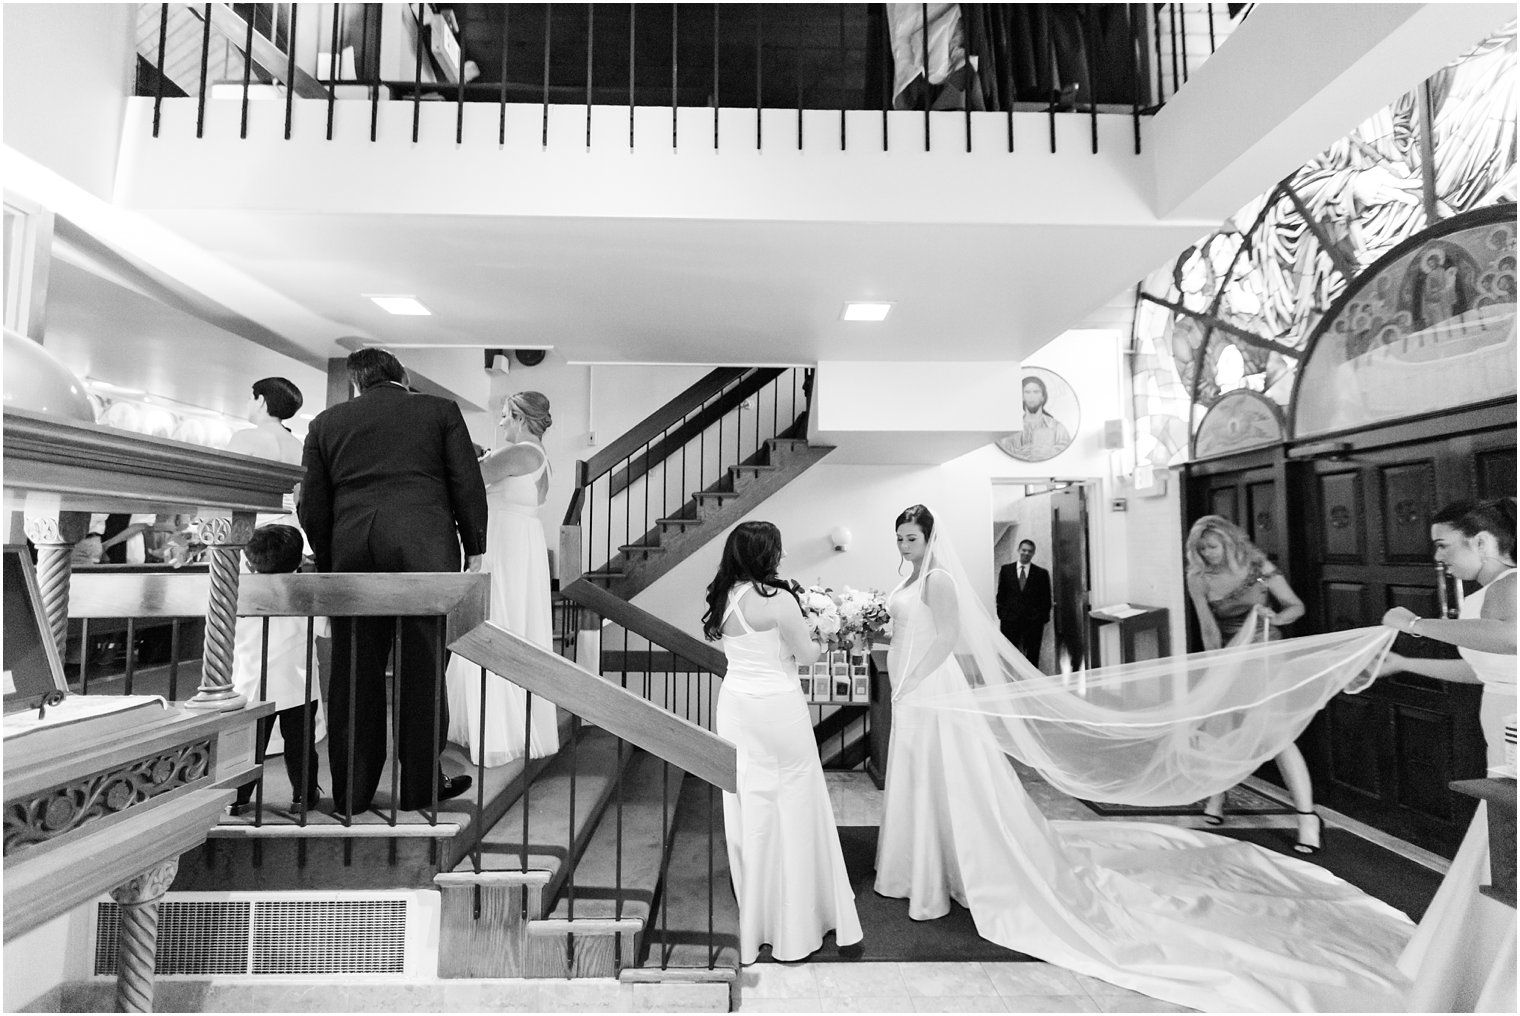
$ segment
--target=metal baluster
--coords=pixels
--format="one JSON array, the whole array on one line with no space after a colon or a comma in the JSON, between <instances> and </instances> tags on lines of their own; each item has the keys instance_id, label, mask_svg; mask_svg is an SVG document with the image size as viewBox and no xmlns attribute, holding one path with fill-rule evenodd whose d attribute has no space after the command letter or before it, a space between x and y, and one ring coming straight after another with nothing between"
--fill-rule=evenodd
<instances>
[{"instance_id":1,"label":"metal baluster","mask_svg":"<svg viewBox=\"0 0 1520 1016\"><path fill-rule=\"evenodd\" d=\"M930 83L929 74L928 23L929 19L927 3L922 3L921 8L922 23L921 28L923 71L923 86L922 99L924 138L924 151L929 153L931 146L931 136L929 98Z\"/></svg>"},{"instance_id":2,"label":"metal baluster","mask_svg":"<svg viewBox=\"0 0 1520 1016\"><path fill-rule=\"evenodd\" d=\"M593 76L594 32L594 20L595 4L589 4L586 8L588 18L586 52L586 82L585 86L586 108L585 144L588 152L591 148L592 138L592 98Z\"/></svg>"},{"instance_id":3,"label":"metal baluster","mask_svg":"<svg viewBox=\"0 0 1520 1016\"><path fill-rule=\"evenodd\" d=\"M1041 21L1041 36L1045 54L1048 61L1050 94L1050 103L1048 107L1048 127L1050 151L1053 155L1057 150L1056 127L1056 108L1060 98L1062 85L1055 45L1050 28L1047 14Z\"/></svg>"},{"instance_id":4,"label":"metal baluster","mask_svg":"<svg viewBox=\"0 0 1520 1016\"><path fill-rule=\"evenodd\" d=\"M552 37L552 17L554 4L544 4L544 38L543 57L541 146L547 149L548 141L549 94L550 80L550 64Z\"/></svg>"},{"instance_id":5,"label":"metal baluster","mask_svg":"<svg viewBox=\"0 0 1520 1016\"><path fill-rule=\"evenodd\" d=\"M801 15L795 15L794 9L796 35L793 64L794 68L794 82L796 97L797 127L797 147L800 152L803 148L803 100L802 67L803 24Z\"/></svg>"},{"instance_id":6,"label":"metal baluster","mask_svg":"<svg viewBox=\"0 0 1520 1016\"><path fill-rule=\"evenodd\" d=\"M1087 99L1090 106L1091 152L1096 155L1099 149L1098 128L1097 94L1095 83L1098 64L1094 48L1096 28L1094 5L1088 4L1085 9L1086 19L1084 38L1087 60L1086 70L1088 94Z\"/></svg>"},{"instance_id":7,"label":"metal baluster","mask_svg":"<svg viewBox=\"0 0 1520 1016\"><path fill-rule=\"evenodd\" d=\"M290 5L290 23L287 41L288 50L285 86L285 113L284 140L290 140L292 135L294 85L296 70L296 33L299 4L294 3ZM371 141L375 140L375 130L372 122Z\"/></svg>"},{"instance_id":8,"label":"metal baluster","mask_svg":"<svg viewBox=\"0 0 1520 1016\"><path fill-rule=\"evenodd\" d=\"M1161 19L1155 5L1148 5L1145 9L1150 15L1153 27L1156 77L1156 91L1151 108L1158 108L1163 104L1164 82L1164 72L1162 58L1161 29Z\"/></svg>"},{"instance_id":9,"label":"metal baluster","mask_svg":"<svg viewBox=\"0 0 1520 1016\"><path fill-rule=\"evenodd\" d=\"M1207 16L1210 50L1211 55L1217 51L1217 47L1215 27L1213 7L1212 3L1205 4Z\"/></svg>"},{"instance_id":10,"label":"metal baluster","mask_svg":"<svg viewBox=\"0 0 1520 1016\"><path fill-rule=\"evenodd\" d=\"M528 871L528 849L530 829L529 825L530 803L529 797L533 782L527 780L524 784L523 799L522 838L520 849L520 870L524 872ZM526 765L526 753L531 742L531 695L525 695L523 741Z\"/></svg>"},{"instance_id":11,"label":"metal baluster","mask_svg":"<svg viewBox=\"0 0 1520 1016\"><path fill-rule=\"evenodd\" d=\"M678 24L679 4L671 4L671 102L672 124L672 149L677 148L678 136Z\"/></svg>"},{"instance_id":12,"label":"metal baluster","mask_svg":"<svg viewBox=\"0 0 1520 1016\"><path fill-rule=\"evenodd\" d=\"M306 792L317 785L312 767L317 763L310 752L314 742L314 729L315 711L312 694L315 671L315 617L308 616L306 643L307 648L304 687L303 737L301 748L302 765L300 770L302 778L301 798L298 810L298 826L305 828L308 823L308 811L317 804L316 795ZM300 849L299 864L304 867L305 855L303 842Z\"/></svg>"},{"instance_id":13,"label":"metal baluster","mask_svg":"<svg viewBox=\"0 0 1520 1016\"><path fill-rule=\"evenodd\" d=\"M1126 23L1130 34L1132 63L1132 114L1134 137L1134 150L1136 155L1141 154L1141 128L1140 119L1141 97L1141 78L1143 43L1139 33L1139 22L1135 19L1133 7L1125 4Z\"/></svg>"},{"instance_id":14,"label":"metal baluster","mask_svg":"<svg viewBox=\"0 0 1520 1016\"><path fill-rule=\"evenodd\" d=\"M432 751L429 757L435 760L441 756L443 731L439 722L443 709L443 697L445 693L445 674L447 658L446 640L446 618L440 615L435 620L435 638L436 652L434 678L432 722ZM432 793L429 826L437 825L439 806L439 783L436 772L430 776L429 782ZM397 647L395 685L399 700L400 678L400 621L397 625ZM436 840L431 840L430 854L436 854Z\"/></svg>"},{"instance_id":15,"label":"metal baluster","mask_svg":"<svg viewBox=\"0 0 1520 1016\"><path fill-rule=\"evenodd\" d=\"M716 960L715 911L715 838L713 784L706 782L707 798L707 814L708 906L708 970L715 969Z\"/></svg>"},{"instance_id":16,"label":"metal baluster","mask_svg":"<svg viewBox=\"0 0 1520 1016\"><path fill-rule=\"evenodd\" d=\"M1178 9L1178 19L1180 28L1181 62L1182 75L1184 84L1188 81L1189 77L1187 42L1186 11L1186 4L1175 4Z\"/></svg>"},{"instance_id":17,"label":"metal baluster","mask_svg":"<svg viewBox=\"0 0 1520 1016\"><path fill-rule=\"evenodd\" d=\"M341 11L343 4L334 4L331 38L330 42L331 52L330 57L326 138L330 142L333 138L335 110L335 96L338 77L338 60L341 50L339 37ZM418 61L417 73L420 82L422 28L419 22L418 31ZM416 122L414 118L414 132L413 141L416 142Z\"/></svg>"},{"instance_id":18,"label":"metal baluster","mask_svg":"<svg viewBox=\"0 0 1520 1016\"><path fill-rule=\"evenodd\" d=\"M416 39L414 73L412 140L414 145L418 142L420 123L420 103L421 73L423 61L423 18L424 4L417 7ZM329 141L331 138L331 112L329 112ZM330 95L330 109L332 100Z\"/></svg>"},{"instance_id":19,"label":"metal baluster","mask_svg":"<svg viewBox=\"0 0 1520 1016\"><path fill-rule=\"evenodd\" d=\"M461 145L463 141L463 127L465 96L464 56L461 50L458 74L458 79L456 83L456 145Z\"/></svg>"},{"instance_id":20,"label":"metal baluster","mask_svg":"<svg viewBox=\"0 0 1520 1016\"><path fill-rule=\"evenodd\" d=\"M629 147L631 151L634 147L635 137L635 101L636 97L635 84L635 32L637 3L629 3L629 30L628 34L629 50L628 56L629 64Z\"/></svg>"},{"instance_id":21,"label":"metal baluster","mask_svg":"<svg viewBox=\"0 0 1520 1016\"><path fill-rule=\"evenodd\" d=\"M712 100L714 113L713 128L713 145L716 152L719 148L719 124L721 104L720 95L720 14L721 6L715 2L713 6L713 96Z\"/></svg>"},{"instance_id":22,"label":"metal baluster","mask_svg":"<svg viewBox=\"0 0 1520 1016\"><path fill-rule=\"evenodd\" d=\"M838 7L839 19L839 54L838 67L842 70L846 65L847 44L846 40L845 7L841 3ZM846 140L846 109L847 103L844 90L841 84L840 99L840 150L844 152L847 148Z\"/></svg>"},{"instance_id":23,"label":"metal baluster","mask_svg":"<svg viewBox=\"0 0 1520 1016\"><path fill-rule=\"evenodd\" d=\"M652 471L651 451L652 443L646 443L644 453L644 474L643 478L644 498L643 528L646 533L649 527L650 490ZM640 544L644 543L643 532L637 537ZM632 538L633 534L630 534L630 543L633 542Z\"/></svg>"},{"instance_id":24,"label":"metal baluster","mask_svg":"<svg viewBox=\"0 0 1520 1016\"><path fill-rule=\"evenodd\" d=\"M381 52L382 18L374 18L375 36L373 42L369 37L371 19L370 14L371 9L366 7L361 23L361 49L367 54ZM371 114L370 139L373 144L378 138L378 117L380 82L380 64L377 58L374 65L374 78L370 86L370 110ZM289 83L293 81L293 71L287 79L287 95L289 95ZM292 22L296 5L291 4ZM292 33L292 41L291 52L293 61L294 50Z\"/></svg>"},{"instance_id":25,"label":"metal baluster","mask_svg":"<svg viewBox=\"0 0 1520 1016\"><path fill-rule=\"evenodd\" d=\"M614 891L614 920L622 920L624 905L623 880L623 808L624 796L623 789L624 747L626 742L620 737L616 741L615 798L615 868ZM619 954L616 958L620 964L622 960L620 948L622 936L616 938Z\"/></svg>"},{"instance_id":26,"label":"metal baluster","mask_svg":"<svg viewBox=\"0 0 1520 1016\"><path fill-rule=\"evenodd\" d=\"M269 641L270 618L266 616L261 619L261 636L258 696L260 701L268 701L268 687ZM262 768L266 761L267 744L269 739L266 724L274 724L274 716L270 715L257 722L255 760ZM254 828L261 827L263 823L264 779L262 770L254 786ZM262 843L254 841L255 866L259 866ZM130 642L127 650L130 658Z\"/></svg>"},{"instance_id":27,"label":"metal baluster","mask_svg":"<svg viewBox=\"0 0 1520 1016\"><path fill-rule=\"evenodd\" d=\"M180 618L173 618L171 622L170 646L169 681L168 699L172 702L177 700L180 657L179 658Z\"/></svg>"},{"instance_id":28,"label":"metal baluster","mask_svg":"<svg viewBox=\"0 0 1520 1016\"><path fill-rule=\"evenodd\" d=\"M488 749L487 737L488 689L489 685L488 670L483 664L480 669L478 738L476 742L477 759L476 768L477 821L484 815L484 772ZM478 873L482 870L481 855L481 837L476 837L471 852L474 872ZM526 769L531 741L525 739L523 752L524 776L526 781Z\"/></svg>"},{"instance_id":29,"label":"metal baluster","mask_svg":"<svg viewBox=\"0 0 1520 1016\"><path fill-rule=\"evenodd\" d=\"M1167 4L1171 44L1172 86L1172 95L1180 88L1178 60L1178 42L1176 4Z\"/></svg>"},{"instance_id":30,"label":"metal baluster","mask_svg":"<svg viewBox=\"0 0 1520 1016\"><path fill-rule=\"evenodd\" d=\"M576 799L578 768L577 754L580 718L572 713L572 725L569 750L571 771L569 784L568 823L566 859L576 858L574 846L575 842ZM566 880L567 903L568 919L573 921L575 904L575 872L579 862L577 858L575 865L571 865ZM566 942L571 951L567 955L568 965L573 967L573 947ZM525 741L524 758L525 765L527 758L527 747L531 742ZM530 692L526 697L530 701L533 697Z\"/></svg>"},{"instance_id":31,"label":"metal baluster","mask_svg":"<svg viewBox=\"0 0 1520 1016\"><path fill-rule=\"evenodd\" d=\"M135 618L129 617L126 621L124 687L123 694L128 695L133 694L135 674Z\"/></svg>"},{"instance_id":32,"label":"metal baluster","mask_svg":"<svg viewBox=\"0 0 1520 1016\"><path fill-rule=\"evenodd\" d=\"M158 51L158 62L154 93L154 106L152 136L156 139L160 133L161 108L163 97L163 83L165 79L165 60L169 7L166 3L161 5Z\"/></svg>"},{"instance_id":33,"label":"metal baluster","mask_svg":"<svg viewBox=\"0 0 1520 1016\"><path fill-rule=\"evenodd\" d=\"M203 31L198 103L196 136L198 140L203 137L206 102L211 28L211 4L205 4L202 14Z\"/></svg>"},{"instance_id":34,"label":"metal baluster","mask_svg":"<svg viewBox=\"0 0 1520 1016\"><path fill-rule=\"evenodd\" d=\"M356 702L357 680L357 634L358 618L349 620L349 647L347 728L345 788L343 826L348 827L352 825L353 783L355 752ZM351 840L345 844L345 864L351 862Z\"/></svg>"},{"instance_id":35,"label":"metal baluster","mask_svg":"<svg viewBox=\"0 0 1520 1016\"><path fill-rule=\"evenodd\" d=\"M756 151L762 149L762 132L763 118L762 114L763 98L762 82L764 5L756 5L755 60L755 100L756 122Z\"/></svg>"},{"instance_id":36,"label":"metal baluster","mask_svg":"<svg viewBox=\"0 0 1520 1016\"><path fill-rule=\"evenodd\" d=\"M394 827L398 822L399 798L399 778L400 758L399 747L402 735L400 685L402 622L399 617L393 620L392 643L392 664L391 687L392 717L392 742L396 747L396 763L392 766L391 781L391 796L392 802L389 824Z\"/></svg>"},{"instance_id":37,"label":"metal baluster","mask_svg":"<svg viewBox=\"0 0 1520 1016\"><path fill-rule=\"evenodd\" d=\"M509 47L509 26L510 4L505 3L501 5L502 14L501 31L501 46L502 50L500 76L499 103L499 128L498 145L504 147L506 136L506 117Z\"/></svg>"},{"instance_id":38,"label":"metal baluster","mask_svg":"<svg viewBox=\"0 0 1520 1016\"><path fill-rule=\"evenodd\" d=\"M249 92L251 84L252 53L252 46L254 30L252 11L246 22L245 43L243 53L243 74L240 118L240 139L246 139L247 135L249 102Z\"/></svg>"}]
</instances>

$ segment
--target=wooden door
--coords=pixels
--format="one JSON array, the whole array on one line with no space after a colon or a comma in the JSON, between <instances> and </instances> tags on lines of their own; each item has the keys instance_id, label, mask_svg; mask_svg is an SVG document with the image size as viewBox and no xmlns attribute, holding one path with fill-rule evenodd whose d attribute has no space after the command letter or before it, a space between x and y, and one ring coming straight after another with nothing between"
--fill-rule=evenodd
<instances>
[{"instance_id":1,"label":"wooden door","mask_svg":"<svg viewBox=\"0 0 1520 1016\"><path fill-rule=\"evenodd\" d=\"M1054 631L1058 672L1082 670L1087 660L1087 625L1090 584L1089 576L1086 489L1084 484L1074 484L1050 493L1052 537L1052 587Z\"/></svg>"},{"instance_id":2,"label":"wooden door","mask_svg":"<svg viewBox=\"0 0 1520 1016\"><path fill-rule=\"evenodd\" d=\"M1400 604L1425 617L1438 614L1437 578L1429 536L1430 517L1447 502L1492 493L1499 484L1514 484L1514 435L1512 431L1432 441L1320 459L1296 467L1289 480L1303 515L1296 527L1303 545L1294 552L1306 581L1295 583L1308 608L1313 631L1330 631L1376 625L1387 608ZM1404 674L1384 678L1359 695L1341 695L1332 700L1301 739L1313 775L1316 796L1323 804L1447 857L1453 854L1474 810L1472 800L1450 792L1449 781L1483 776L1485 753L1477 712L1481 689ZM1394 651L1411 656L1455 656L1455 650L1441 643L1400 635Z\"/></svg>"}]
</instances>

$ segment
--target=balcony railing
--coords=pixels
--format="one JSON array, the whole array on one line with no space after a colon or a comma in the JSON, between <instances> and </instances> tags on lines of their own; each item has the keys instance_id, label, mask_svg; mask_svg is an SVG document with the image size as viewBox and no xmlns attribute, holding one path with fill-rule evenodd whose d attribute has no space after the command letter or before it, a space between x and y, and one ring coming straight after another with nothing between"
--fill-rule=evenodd
<instances>
[{"instance_id":1,"label":"balcony railing","mask_svg":"<svg viewBox=\"0 0 1520 1016\"><path fill-rule=\"evenodd\" d=\"M338 102L368 102L371 141L378 136L381 102L411 102L413 143L420 139L423 102L452 102L457 108L453 141L464 143L468 103L497 104L496 142L506 144L510 107L538 106L540 142L550 144L550 107L583 105L586 116L579 144L632 146L650 121L634 116L638 108L666 107L670 146L681 144L681 107L711 108L711 146L804 146L805 112L838 110L838 149L918 146L888 128L893 111L922 114L922 147L931 150L935 118L963 117L965 150L973 149L973 119L1002 117L1007 151L1047 140L1029 136L1028 114L1048 115L1048 144L1055 151L1057 116L1087 116L1096 152L1100 114L1133 118L1135 150L1141 150L1141 118L1155 112L1221 44L1250 5L1195 3L1157 4L341 4L288 4L140 4L137 29L138 95L154 98L154 136L165 100L194 98L198 137L210 99L240 99L243 137L247 137L249 102L271 98L285 103L285 137L290 137L295 99L326 101L328 139L332 137ZM626 107L626 125L611 131L594 109ZM796 127L779 132L764 111L794 110ZM720 116L722 109L753 109L753 130ZM880 112L880 130L864 129L851 112Z\"/></svg>"}]
</instances>

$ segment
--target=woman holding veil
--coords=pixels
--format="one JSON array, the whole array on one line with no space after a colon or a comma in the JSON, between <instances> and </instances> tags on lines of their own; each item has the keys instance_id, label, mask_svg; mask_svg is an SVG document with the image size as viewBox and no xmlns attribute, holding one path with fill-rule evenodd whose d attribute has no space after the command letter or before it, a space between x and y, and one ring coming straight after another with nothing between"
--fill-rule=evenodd
<instances>
[{"instance_id":1,"label":"woman holding veil","mask_svg":"<svg viewBox=\"0 0 1520 1016\"><path fill-rule=\"evenodd\" d=\"M1191 802L1232 784L1295 737L1326 699L1375 666L1390 641L1385 634L1361 632L1222 650L1216 654L1085 672L1077 692L1035 670L1000 635L930 510L916 504L897 517L898 549L912 570L888 599L894 630L888 663L895 705L875 885L880 894L909 899L909 916L923 921L948 914L950 898L968 906L981 936L1011 949L1169 1001L1205 1010L1401 1011L1407 983L1394 965L1413 928L1405 916L1313 865L1211 834L1141 822L1048 822L1026 793L1006 754L1033 765L1059 789L1090 799L1152 804Z\"/></svg>"}]
</instances>

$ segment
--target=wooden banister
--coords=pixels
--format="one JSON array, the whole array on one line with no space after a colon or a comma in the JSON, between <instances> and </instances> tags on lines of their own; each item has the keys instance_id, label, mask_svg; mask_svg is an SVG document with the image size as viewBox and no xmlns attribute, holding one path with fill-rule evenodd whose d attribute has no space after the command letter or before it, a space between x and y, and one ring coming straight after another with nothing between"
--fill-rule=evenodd
<instances>
[{"instance_id":1,"label":"wooden banister","mask_svg":"<svg viewBox=\"0 0 1520 1016\"><path fill-rule=\"evenodd\" d=\"M297 616L363 617L368 616L445 616L447 639L456 639L485 619L489 593L489 575L474 573L299 573L295 574L243 574L238 587L238 617ZM69 592L69 616L77 618L167 618L203 615L210 592L209 574L176 572L115 574L91 572L75 574Z\"/></svg>"},{"instance_id":2,"label":"wooden banister","mask_svg":"<svg viewBox=\"0 0 1520 1016\"><path fill-rule=\"evenodd\" d=\"M455 653L497 674L508 675L510 680L527 691L565 709L721 789L736 793L736 749L731 743L613 683L503 629L490 622L484 622L448 646Z\"/></svg>"},{"instance_id":3,"label":"wooden banister","mask_svg":"<svg viewBox=\"0 0 1520 1016\"><path fill-rule=\"evenodd\" d=\"M631 460L627 467L613 474L609 487L609 494L614 497L647 473L653 465L679 452L689 442L728 413L736 409L747 399L757 394L767 385L786 372L786 368L757 368L729 388L692 418L681 424L667 436L653 443L647 452Z\"/></svg>"},{"instance_id":4,"label":"wooden banister","mask_svg":"<svg viewBox=\"0 0 1520 1016\"><path fill-rule=\"evenodd\" d=\"M600 477L637 450L653 440L746 372L746 368L725 368L715 369L662 406L586 462L584 475L588 481Z\"/></svg>"},{"instance_id":5,"label":"wooden banister","mask_svg":"<svg viewBox=\"0 0 1520 1016\"><path fill-rule=\"evenodd\" d=\"M720 677L726 674L726 656L713 646L696 638L588 580L579 579L560 589L564 597L664 649Z\"/></svg>"}]
</instances>

